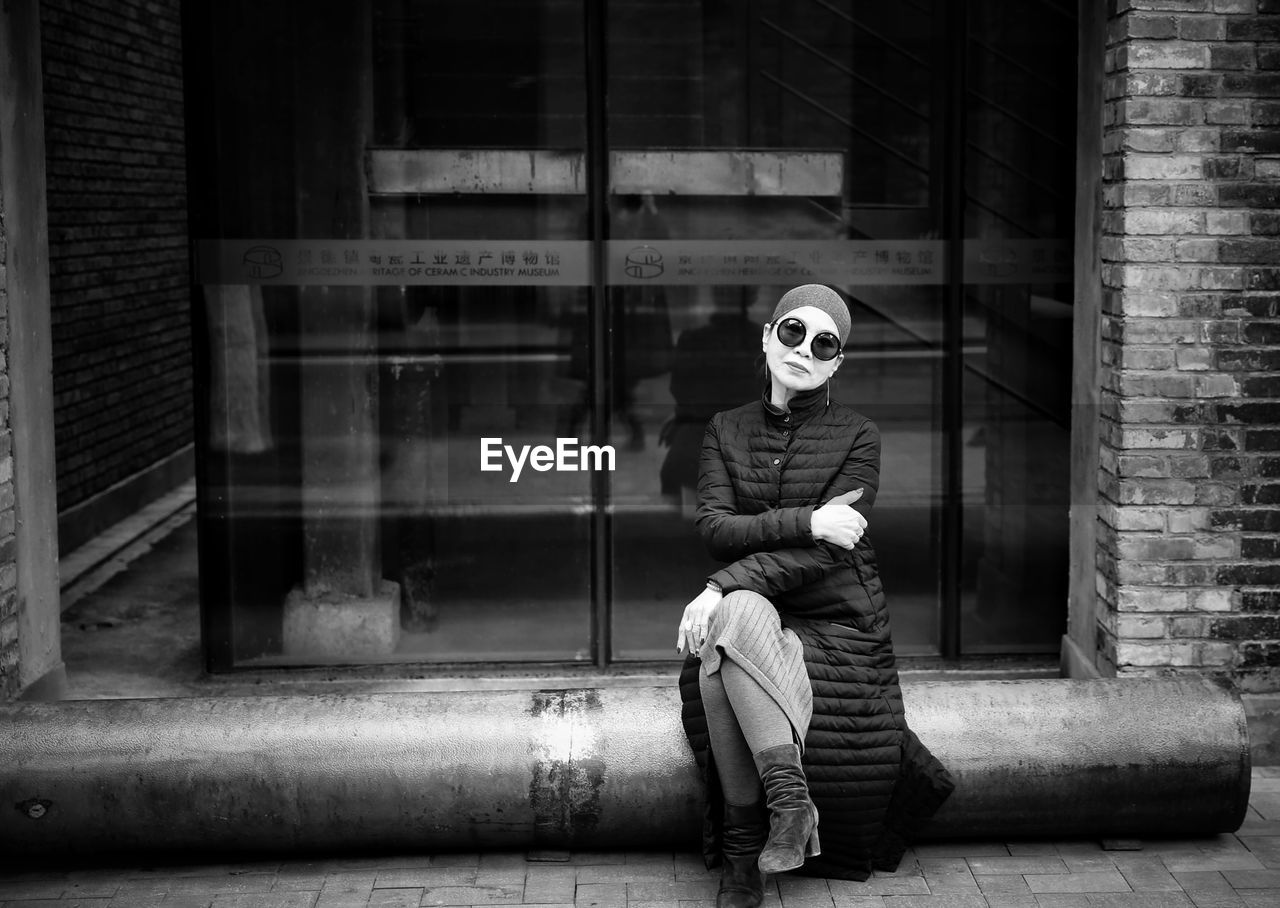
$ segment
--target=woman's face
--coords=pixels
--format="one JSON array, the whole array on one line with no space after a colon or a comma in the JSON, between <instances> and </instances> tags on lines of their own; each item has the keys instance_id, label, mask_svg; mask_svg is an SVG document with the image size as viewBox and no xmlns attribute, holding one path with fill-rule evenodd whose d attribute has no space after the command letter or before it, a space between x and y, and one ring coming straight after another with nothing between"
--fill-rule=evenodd
<instances>
[{"instance_id":1,"label":"woman's face","mask_svg":"<svg viewBox=\"0 0 1280 908\"><path fill-rule=\"evenodd\" d=\"M824 310L804 305L785 313L778 321L794 317L805 325L805 336L795 347L789 347L779 339L775 322L765 324L762 340L768 369L775 389L782 390L786 399L798 392L813 389L823 384L835 373L843 359L842 353L827 362L813 356L811 345L815 336L824 332L839 336L835 323Z\"/></svg>"}]
</instances>

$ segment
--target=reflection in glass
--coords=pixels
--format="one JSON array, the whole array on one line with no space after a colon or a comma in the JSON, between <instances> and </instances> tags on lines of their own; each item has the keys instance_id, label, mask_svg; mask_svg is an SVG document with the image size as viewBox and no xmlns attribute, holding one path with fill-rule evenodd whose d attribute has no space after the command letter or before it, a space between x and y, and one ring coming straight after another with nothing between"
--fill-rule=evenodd
<instances>
[{"instance_id":1,"label":"reflection in glass","mask_svg":"<svg viewBox=\"0 0 1280 908\"><path fill-rule=\"evenodd\" d=\"M582 0L476 3L448 0L376 0L315 8L296 20L276 4L192 2L192 213L198 239L456 241L478 269L552 264L530 242L624 258L629 280L588 272L562 283L505 281L493 270L439 285L298 286L210 279L200 298L204 345L201 549L206 641L216 668L301 663L670 660L678 615L711 568L691 525L701 432L712 413L759 397L761 328L778 297L795 283L738 273L681 281L679 255L699 256L709 243L803 244L901 242L923 276L897 283L854 277L834 283L849 301L854 326L832 394L874 419L882 432L884 476L870 524L900 653L985 653L1055 649L1065 600L1065 392L1069 371L1070 278L1052 263L1070 261L1074 80L1074 13L1060 0L1023 7L971 0L962 37L949 32L954 7L938 2L608 3L603 8L606 48L588 48ZM563 439L615 446L617 468L606 476L529 468L517 482L507 455ZM1026 244L1028 272L990 274L977 265L1012 261L1006 248L947 273L958 242ZM588 103L596 97L606 132L607 154L587 155ZM608 83L588 93L586 62L603 49ZM963 456L950 465L944 426L960 428ZM608 160L607 179L588 183L586 162ZM960 121L949 116L957 83L966 87ZM959 539L942 537L957 508L963 513ZM486 439L498 439L492 469L482 469ZM949 558L958 563L958 582L942 588ZM604 212L602 232L593 234L587 212Z\"/></svg>"},{"instance_id":2,"label":"reflection in glass","mask_svg":"<svg viewBox=\"0 0 1280 908\"><path fill-rule=\"evenodd\" d=\"M964 546L961 564L961 638L963 653L1057 652L1065 629L1071 352L1071 254L1067 238L1072 234L1074 150L1076 12L1073 4L1048 0L1033 7L980 3L970 5L972 46L967 79L966 239L971 251L965 255L964 470L977 481L964 489Z\"/></svg>"},{"instance_id":3,"label":"reflection in glass","mask_svg":"<svg viewBox=\"0 0 1280 908\"><path fill-rule=\"evenodd\" d=\"M670 149L671 171L653 173L645 189L669 236L697 256L698 241L924 239L937 235L939 211L929 205L934 170L930 105L940 77L928 61L933 26L915 10L883 4L803 5L775 2L694 7L611 6L609 24L610 143L617 156L642 146ZM698 451L710 415L759 398L764 387L758 360L762 328L779 296L792 285L746 281L667 286L673 348L669 374L639 381L635 395L646 426L661 426L658 450L633 451L614 478L612 653L618 659L673 659L674 630L684 605L697 593L714 564L703 552L692 522ZM938 650L939 556L937 524L941 495L938 382L942 328L939 286L838 286L850 303L854 328L832 394L875 419L882 431L884 476L871 527L901 653ZM799 179L816 150L834 161L834 178L821 190ZM632 306L613 292L615 325ZM626 223L615 212L609 237L622 238ZM713 152L699 158L679 150Z\"/></svg>"},{"instance_id":4,"label":"reflection in glass","mask_svg":"<svg viewBox=\"0 0 1280 908\"><path fill-rule=\"evenodd\" d=\"M195 214L202 238L359 240L370 262L391 272L410 263L374 250L378 240L450 240L464 244L437 264L479 269L447 286L210 285L202 295L209 340L201 536L207 640L215 667L398 661L591 660L590 474L528 467L518 481L506 453L554 445L565 413L590 401L573 366L588 361L591 337L576 330L587 311L585 287L486 280L498 267L553 267L557 250L586 244L585 186L545 180L583 157L585 120L580 2L504 3L499 16L477 15L473 3L382 0L312 9L295 21L270 5L193 3L191 32L212 65L200 110L210 152L193 171ZM530 192L513 160L544 180Z\"/></svg>"}]
</instances>

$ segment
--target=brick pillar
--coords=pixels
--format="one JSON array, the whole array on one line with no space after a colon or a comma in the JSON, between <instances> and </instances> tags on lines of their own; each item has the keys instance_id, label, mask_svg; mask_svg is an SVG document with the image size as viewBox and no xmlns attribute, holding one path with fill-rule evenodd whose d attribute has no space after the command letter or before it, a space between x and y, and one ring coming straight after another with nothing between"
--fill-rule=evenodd
<instances>
[{"instance_id":1,"label":"brick pillar","mask_svg":"<svg viewBox=\"0 0 1280 908\"><path fill-rule=\"evenodd\" d=\"M45 196L45 152L40 50L39 4L33 0L18 0L0 5L0 696L58 697L66 680L60 652L60 617L57 572L56 494L52 416L52 372L47 227Z\"/></svg>"},{"instance_id":2,"label":"brick pillar","mask_svg":"<svg viewBox=\"0 0 1280 908\"><path fill-rule=\"evenodd\" d=\"M1246 692L1280 688L1280 440L1280 135L1280 0L1115 0L1107 27L1103 149L1099 438L1096 641L1090 649L1100 674L1143 675L1192 671L1233 680Z\"/></svg>"}]
</instances>

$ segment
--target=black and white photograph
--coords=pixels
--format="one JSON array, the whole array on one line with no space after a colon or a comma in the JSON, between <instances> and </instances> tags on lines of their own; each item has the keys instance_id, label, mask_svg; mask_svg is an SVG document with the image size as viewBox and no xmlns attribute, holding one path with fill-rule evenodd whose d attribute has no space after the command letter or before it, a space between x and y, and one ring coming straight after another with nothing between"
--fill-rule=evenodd
<instances>
[{"instance_id":1,"label":"black and white photograph","mask_svg":"<svg viewBox=\"0 0 1280 908\"><path fill-rule=\"evenodd\" d=\"M1280 908L1280 0L6 0L0 4L0 908Z\"/></svg>"}]
</instances>

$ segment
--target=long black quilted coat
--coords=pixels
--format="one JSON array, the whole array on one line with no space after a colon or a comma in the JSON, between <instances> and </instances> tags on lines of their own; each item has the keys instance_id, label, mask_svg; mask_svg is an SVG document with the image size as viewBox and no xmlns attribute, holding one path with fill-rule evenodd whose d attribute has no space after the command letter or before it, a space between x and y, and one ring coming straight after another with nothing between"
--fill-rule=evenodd
<instances>
[{"instance_id":1,"label":"long black quilted coat","mask_svg":"<svg viewBox=\"0 0 1280 908\"><path fill-rule=\"evenodd\" d=\"M894 870L916 825L933 814L954 787L949 774L906 726L886 606L869 533L850 551L813 539L809 526L814 507L838 495L861 487L863 495L853 506L866 516L873 509L879 484L880 438L875 424L846 405L829 401L826 386L794 396L788 413L762 400L714 416L707 427L700 464L697 528L713 557L728 563L710 577L726 591L751 590L770 598L785 625L800 637L813 693L813 717L804 745L803 763L819 816L822 855L808 860L801 873L862 881L875 869ZM703 847L709 867L719 863L719 818L722 804L697 683L697 663L690 658L680 674L684 726L708 782L708 808Z\"/></svg>"}]
</instances>

